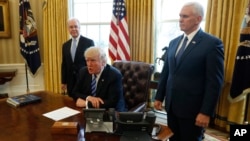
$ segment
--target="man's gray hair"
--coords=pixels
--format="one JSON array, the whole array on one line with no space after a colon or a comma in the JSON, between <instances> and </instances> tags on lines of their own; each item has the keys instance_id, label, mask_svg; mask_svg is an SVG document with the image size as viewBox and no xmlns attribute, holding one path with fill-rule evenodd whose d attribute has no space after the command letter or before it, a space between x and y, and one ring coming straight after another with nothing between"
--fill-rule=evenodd
<instances>
[{"instance_id":1,"label":"man's gray hair","mask_svg":"<svg viewBox=\"0 0 250 141\"><path fill-rule=\"evenodd\" d=\"M72 21L76 21L78 24L80 28L80 22L77 18L73 17L72 17L68 19L67 24L68 26L69 24L69 22Z\"/></svg>"},{"instance_id":2,"label":"man's gray hair","mask_svg":"<svg viewBox=\"0 0 250 141\"><path fill-rule=\"evenodd\" d=\"M198 2L189 2L184 5L185 6L189 6L193 7L193 13L202 17L203 20L204 16L204 9L202 5Z\"/></svg>"},{"instance_id":3,"label":"man's gray hair","mask_svg":"<svg viewBox=\"0 0 250 141\"><path fill-rule=\"evenodd\" d=\"M85 58L87 57L98 56L99 56L100 60L104 62L106 65L107 61L107 57L105 52L101 47L93 46L91 47L90 47L86 50L84 54Z\"/></svg>"}]
</instances>

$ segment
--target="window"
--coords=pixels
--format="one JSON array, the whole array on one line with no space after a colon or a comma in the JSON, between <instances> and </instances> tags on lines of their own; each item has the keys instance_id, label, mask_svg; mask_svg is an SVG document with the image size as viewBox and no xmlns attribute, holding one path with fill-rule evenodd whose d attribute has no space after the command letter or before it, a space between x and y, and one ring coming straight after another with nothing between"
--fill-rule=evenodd
<instances>
[{"instance_id":1,"label":"window","mask_svg":"<svg viewBox=\"0 0 250 141\"><path fill-rule=\"evenodd\" d=\"M70 13L68 14L72 17L75 17L79 19L81 23L81 34L89 38L93 39L96 45L104 48L108 52L109 37L110 29L110 25L112 14L113 4L113 0L69 0L69 7ZM181 8L183 3L187 2L189 0L154 0L155 4L155 10L156 8L155 15L156 19L155 24L155 31L156 35L155 46L156 51L155 58L161 57L163 53L162 48L168 45L169 41L183 33L179 29L179 12ZM161 71L163 65L163 61L159 63L156 63L156 71ZM194 0L203 4L204 10L207 6L207 0ZM204 20L201 25L203 29L206 22Z\"/></svg>"},{"instance_id":2,"label":"window","mask_svg":"<svg viewBox=\"0 0 250 141\"><path fill-rule=\"evenodd\" d=\"M96 46L103 47L107 52L108 54L109 35L110 31L110 24L112 15L113 5L113 0L69 0L69 8L70 14L69 12L70 17L74 17L78 18L81 24L81 34L86 37L90 38L94 40Z\"/></svg>"},{"instance_id":3,"label":"window","mask_svg":"<svg viewBox=\"0 0 250 141\"><path fill-rule=\"evenodd\" d=\"M155 12L156 16L155 26L156 24L155 30L156 34L156 40L155 44L156 50L155 58L161 57L162 56L164 52L161 50L165 47L168 46L169 42L176 37L182 34L183 34L183 32L179 30L179 13L183 5L183 4L191 0L158 0L156 1L155 2L155 7L156 11ZM163 66L163 62L156 59L156 64L155 64L157 72L161 72L161 70ZM207 0L193 0L199 2L203 5L204 9L205 13L206 11L207 4ZM205 28L205 22L204 20L201 24L201 28ZM204 13L204 17L206 14Z\"/></svg>"}]
</instances>

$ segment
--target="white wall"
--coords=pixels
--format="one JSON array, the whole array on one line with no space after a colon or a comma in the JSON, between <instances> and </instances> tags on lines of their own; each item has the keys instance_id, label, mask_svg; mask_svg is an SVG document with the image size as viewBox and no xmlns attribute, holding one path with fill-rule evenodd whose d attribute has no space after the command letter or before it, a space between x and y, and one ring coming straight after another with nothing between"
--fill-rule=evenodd
<instances>
[{"instance_id":1,"label":"white wall","mask_svg":"<svg viewBox=\"0 0 250 141\"><path fill-rule=\"evenodd\" d=\"M27 93L27 87L26 78L25 65L23 64L0 64L0 69L17 69L16 76L10 81L2 85L0 85L0 94L3 93L8 93L9 97L11 96L23 94ZM32 72L31 74L28 70L28 74L29 90L31 92L37 91L44 90L44 78L43 63L42 65L35 76L32 76Z\"/></svg>"}]
</instances>

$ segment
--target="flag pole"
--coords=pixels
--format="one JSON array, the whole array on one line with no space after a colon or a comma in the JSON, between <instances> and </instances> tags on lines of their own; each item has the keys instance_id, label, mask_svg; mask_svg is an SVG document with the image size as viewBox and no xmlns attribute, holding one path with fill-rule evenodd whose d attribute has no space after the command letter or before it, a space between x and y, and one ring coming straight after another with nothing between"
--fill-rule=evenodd
<instances>
[{"instance_id":1,"label":"flag pole","mask_svg":"<svg viewBox=\"0 0 250 141\"><path fill-rule=\"evenodd\" d=\"M26 81L26 87L27 85L26 92L29 93L30 92L29 87L28 75L27 68L27 64L25 62L25 67Z\"/></svg>"},{"instance_id":2,"label":"flag pole","mask_svg":"<svg viewBox=\"0 0 250 141\"><path fill-rule=\"evenodd\" d=\"M244 124L248 125L249 124L248 119L248 112L249 98L250 98L249 95L250 93L248 93L246 97L245 111L244 114L245 112L244 117Z\"/></svg>"},{"instance_id":3,"label":"flag pole","mask_svg":"<svg viewBox=\"0 0 250 141\"><path fill-rule=\"evenodd\" d=\"M41 65L40 51L39 48L37 33L37 28L35 23L35 19L34 19L29 1L30 0L19 0L19 7L20 33L20 52L23 57L24 57L25 61L25 65L26 81L27 88L26 90L28 94L30 92L29 85L28 75L28 71L34 75L36 75L35 74Z\"/></svg>"}]
</instances>

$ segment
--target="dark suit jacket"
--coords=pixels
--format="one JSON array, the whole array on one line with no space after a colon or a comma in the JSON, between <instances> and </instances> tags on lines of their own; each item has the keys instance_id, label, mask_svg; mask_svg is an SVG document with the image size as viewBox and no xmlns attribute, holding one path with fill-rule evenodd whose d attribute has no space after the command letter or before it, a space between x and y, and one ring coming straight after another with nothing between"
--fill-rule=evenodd
<instances>
[{"instance_id":1,"label":"dark suit jacket","mask_svg":"<svg viewBox=\"0 0 250 141\"><path fill-rule=\"evenodd\" d=\"M74 62L73 61L71 55L71 51L70 51L72 39L69 40L63 44L62 49L62 57L61 74L62 84L67 84L68 95L75 99L75 97L72 93L73 88L76 82L76 78L79 71L82 67L86 66L86 62L84 57L84 53L87 48L91 46L94 46L94 44L93 40L87 38L82 36L80 36L76 52Z\"/></svg>"},{"instance_id":2,"label":"dark suit jacket","mask_svg":"<svg viewBox=\"0 0 250 141\"><path fill-rule=\"evenodd\" d=\"M211 116L213 115L216 105L218 99L222 88L224 76L224 52L223 45L222 41L217 38L206 33L201 30L199 30L192 40L188 45L185 51L182 56L178 65L176 65L175 58L176 51L181 40L184 36L180 36L172 40L169 45L168 54L162 71L157 93L155 99L162 101L165 96L165 107L168 112L170 110L170 106L175 114L180 117L187 118L195 118L199 112Z\"/></svg>"},{"instance_id":3,"label":"dark suit jacket","mask_svg":"<svg viewBox=\"0 0 250 141\"><path fill-rule=\"evenodd\" d=\"M100 108L107 108L105 109L112 108L116 108L117 111L124 111L125 109L125 103L123 95L122 76L122 75L119 70L107 64L102 73L98 81L96 91L96 97L100 97L104 102L104 103L103 105L102 103ZM88 73L87 67L82 68L79 73L79 78L74 88L73 92L77 97L78 98L86 99L87 96L91 96L91 87L92 75ZM92 104L88 106L92 107Z\"/></svg>"}]
</instances>

